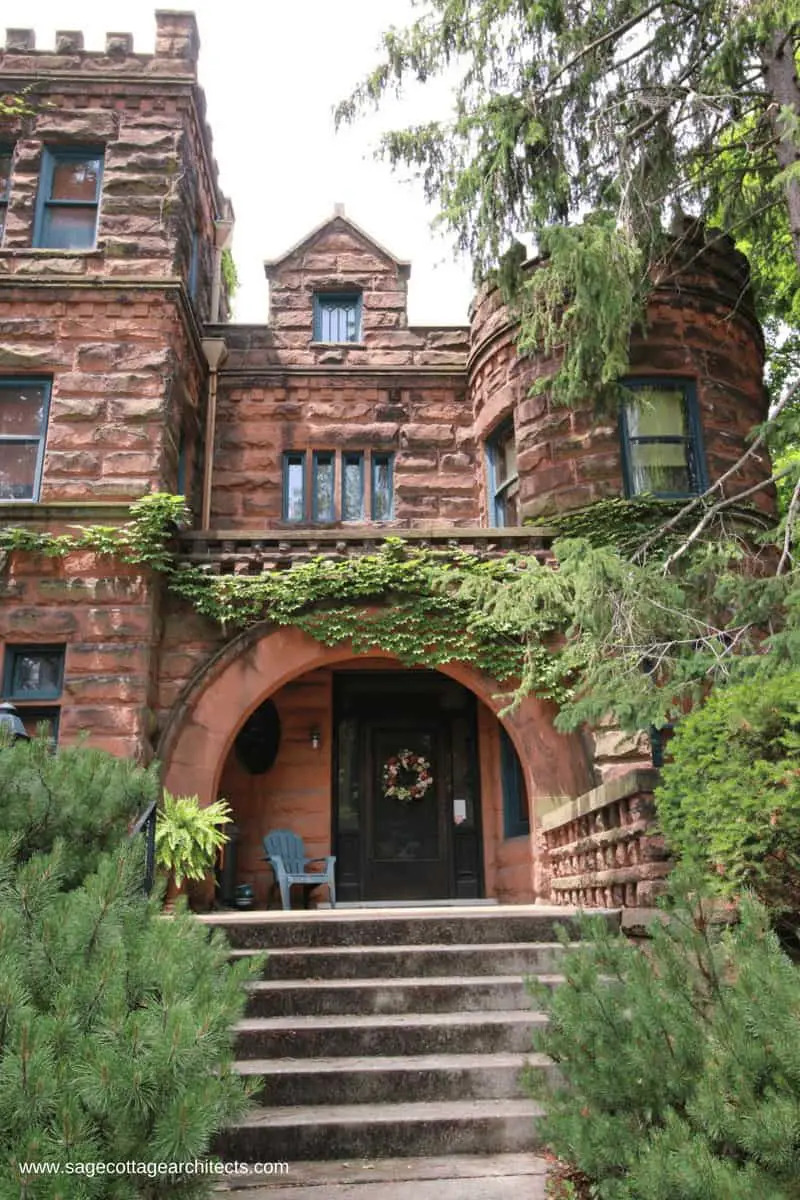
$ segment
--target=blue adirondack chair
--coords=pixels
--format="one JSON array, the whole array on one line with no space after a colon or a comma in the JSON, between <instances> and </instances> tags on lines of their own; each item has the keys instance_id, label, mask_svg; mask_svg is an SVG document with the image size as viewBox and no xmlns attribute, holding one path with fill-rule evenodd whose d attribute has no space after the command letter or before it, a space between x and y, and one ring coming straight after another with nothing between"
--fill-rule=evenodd
<instances>
[{"instance_id":1,"label":"blue adirondack chair","mask_svg":"<svg viewBox=\"0 0 800 1200\"><path fill-rule=\"evenodd\" d=\"M335 856L320 858L305 858L303 839L292 830L273 830L263 838L264 857L271 867L280 893L283 910L291 909L290 890L293 883L304 886L306 898L314 888L324 885L328 886L331 908L336 905L334 870L336 860ZM308 871L308 866L323 863L325 868L317 871Z\"/></svg>"}]
</instances>

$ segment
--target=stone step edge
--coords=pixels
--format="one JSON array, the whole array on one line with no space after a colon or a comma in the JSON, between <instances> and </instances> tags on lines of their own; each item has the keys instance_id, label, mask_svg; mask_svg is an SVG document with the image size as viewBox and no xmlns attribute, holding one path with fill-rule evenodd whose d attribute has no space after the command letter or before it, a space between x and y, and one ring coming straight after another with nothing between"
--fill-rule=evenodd
<instances>
[{"instance_id":1,"label":"stone step edge","mask_svg":"<svg viewBox=\"0 0 800 1200\"><path fill-rule=\"evenodd\" d=\"M533 1052L512 1053L503 1051L494 1053L409 1055L377 1056L349 1056L304 1058L244 1059L233 1062L233 1069L237 1074L273 1077L304 1074L312 1076L318 1074L402 1072L501 1069L521 1070L527 1066L544 1070L553 1065L548 1056Z\"/></svg>"},{"instance_id":2,"label":"stone step edge","mask_svg":"<svg viewBox=\"0 0 800 1200\"><path fill-rule=\"evenodd\" d=\"M374 1125L444 1122L478 1120L504 1120L510 1118L536 1119L544 1114L544 1107L531 1100L473 1100L408 1102L355 1105L277 1106L254 1108L228 1128L232 1130L301 1126L320 1128L325 1126Z\"/></svg>"},{"instance_id":3,"label":"stone step edge","mask_svg":"<svg viewBox=\"0 0 800 1200\"><path fill-rule=\"evenodd\" d=\"M290 1017L263 1017L243 1018L232 1027L235 1034L244 1034L254 1032L304 1032L322 1030L359 1028L363 1029L423 1027L460 1027L530 1023L532 1028L546 1024L548 1018L544 1013L519 1009L515 1010L490 1010L463 1012L387 1014L358 1014L306 1015Z\"/></svg>"},{"instance_id":4,"label":"stone step edge","mask_svg":"<svg viewBox=\"0 0 800 1200\"><path fill-rule=\"evenodd\" d=\"M353 1160L316 1160L291 1162L289 1174L272 1176L264 1184L264 1195L272 1195L274 1189L329 1188L367 1184L394 1183L402 1179L420 1183L441 1180L509 1178L525 1176L545 1178L550 1165L547 1160L533 1153L517 1153L484 1155L461 1154L453 1155L429 1155L399 1158L357 1158ZM228 1179L218 1187L218 1191L250 1190L265 1178L254 1173L240 1179Z\"/></svg>"},{"instance_id":5,"label":"stone step edge","mask_svg":"<svg viewBox=\"0 0 800 1200\"><path fill-rule=\"evenodd\" d=\"M392 990L397 991L424 987L443 988L485 986L525 986L525 975L485 975L481 976L414 976L385 978L371 977L323 980L314 978L291 980L262 980L250 981L245 986L249 994L280 993L301 989L307 991L341 991L349 989L370 990ZM529 976L548 986L556 986L565 980L563 975L535 971Z\"/></svg>"},{"instance_id":6,"label":"stone step edge","mask_svg":"<svg viewBox=\"0 0 800 1200\"><path fill-rule=\"evenodd\" d=\"M349 946L313 946L309 947L283 946L259 948L231 948L228 955L232 959L252 958L258 955L294 957L310 957L334 954L338 956L351 956L369 954L434 954L468 952L474 953L527 952L569 951L578 947L581 942L570 942L565 945L559 942L535 942L470 943L401 943L385 945Z\"/></svg>"}]
</instances>

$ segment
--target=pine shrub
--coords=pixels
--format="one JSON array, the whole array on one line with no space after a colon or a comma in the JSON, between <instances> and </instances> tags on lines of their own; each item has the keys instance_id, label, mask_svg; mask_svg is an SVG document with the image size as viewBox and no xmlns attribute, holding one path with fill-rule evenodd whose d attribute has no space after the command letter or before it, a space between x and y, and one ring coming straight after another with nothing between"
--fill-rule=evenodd
<instances>
[{"instance_id":1,"label":"pine shrub","mask_svg":"<svg viewBox=\"0 0 800 1200\"><path fill-rule=\"evenodd\" d=\"M225 937L207 932L182 906L173 919L163 919L160 899L147 899L142 892L143 848L127 839L128 818L154 795L155 774L95 751L69 750L53 756L41 742L0 749L0 787L11 803L0 805L0 1145L0 1196L36 1200L149 1200L206 1196L214 1185L211 1177L82 1174L21 1178L18 1163L45 1160L62 1164L190 1162L207 1156L213 1134L237 1118L247 1103L248 1090L232 1070L232 1024L243 1014L245 981L254 967L229 965Z\"/></svg>"},{"instance_id":2,"label":"pine shrub","mask_svg":"<svg viewBox=\"0 0 800 1200\"><path fill-rule=\"evenodd\" d=\"M800 1195L800 973L781 948L764 907L750 897L742 900L740 924L724 929L712 923L710 902L691 898L687 885L678 883L668 920L653 923L646 952L598 921L586 921L583 942L565 954L565 982L554 990L531 984L539 1007L549 1015L549 1025L535 1034L535 1048L555 1060L556 1076L528 1075L529 1088L547 1108L539 1126L548 1149L584 1176L597 1200L796 1200Z\"/></svg>"},{"instance_id":3,"label":"pine shrub","mask_svg":"<svg viewBox=\"0 0 800 1200\"><path fill-rule=\"evenodd\" d=\"M800 670L715 689L704 705L681 720L670 743L671 761L666 764L655 796L659 822L670 846L680 858L698 863L725 893L735 895L745 888L752 890L771 910L774 919L785 926L800 914Z\"/></svg>"}]
</instances>

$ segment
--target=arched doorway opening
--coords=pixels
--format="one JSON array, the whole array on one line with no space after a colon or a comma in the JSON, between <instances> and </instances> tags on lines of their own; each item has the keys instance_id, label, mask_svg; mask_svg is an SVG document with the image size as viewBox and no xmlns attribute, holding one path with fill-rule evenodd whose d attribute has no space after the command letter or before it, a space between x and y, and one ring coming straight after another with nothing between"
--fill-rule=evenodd
<instances>
[{"instance_id":1,"label":"arched doorway opening","mask_svg":"<svg viewBox=\"0 0 800 1200\"><path fill-rule=\"evenodd\" d=\"M262 861L261 838L272 828L291 827L301 834L310 854L338 854L341 899L390 901L487 897L524 902L544 893L537 815L556 801L578 794L592 785L591 765L580 738L555 732L552 706L531 696L501 723L518 758L529 818L524 829L509 830L505 817L497 682L462 664L449 664L440 671L405 670L387 654L355 658L345 645L326 649L296 629L261 629L233 641L195 677L162 736L160 751L167 787L174 792L195 792L206 803L223 794L233 802L240 829L241 878L257 885L257 901L265 903L268 869ZM385 794L385 763L405 748L430 763L434 783L428 790L430 807L407 805ZM270 699L274 703L280 742L274 762L263 771L249 772L235 743L247 721Z\"/></svg>"}]
</instances>

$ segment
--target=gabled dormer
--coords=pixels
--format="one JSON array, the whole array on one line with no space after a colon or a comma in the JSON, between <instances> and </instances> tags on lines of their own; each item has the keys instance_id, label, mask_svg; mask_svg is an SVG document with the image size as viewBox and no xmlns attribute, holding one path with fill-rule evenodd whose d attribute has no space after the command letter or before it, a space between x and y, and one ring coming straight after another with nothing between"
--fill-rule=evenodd
<instances>
[{"instance_id":1,"label":"gabled dormer","mask_svg":"<svg viewBox=\"0 0 800 1200\"><path fill-rule=\"evenodd\" d=\"M344 206L337 204L332 215L282 255L264 263L270 286L269 325L277 345L288 347L327 347L343 349L349 346L377 347L392 342L392 331L407 329L407 289L411 264L395 256L345 215Z\"/></svg>"}]
</instances>

